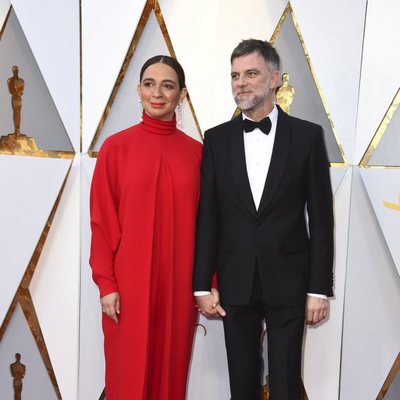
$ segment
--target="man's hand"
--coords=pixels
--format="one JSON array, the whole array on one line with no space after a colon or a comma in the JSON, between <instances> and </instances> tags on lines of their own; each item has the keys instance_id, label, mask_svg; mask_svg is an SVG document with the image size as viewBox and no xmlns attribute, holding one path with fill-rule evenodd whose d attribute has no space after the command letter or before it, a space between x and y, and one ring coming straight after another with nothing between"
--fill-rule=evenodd
<instances>
[{"instance_id":1,"label":"man's hand","mask_svg":"<svg viewBox=\"0 0 400 400\"><path fill-rule=\"evenodd\" d=\"M308 295L307 297L305 314L306 316L306 325L314 325L318 323L327 317L328 311L328 300Z\"/></svg>"},{"instance_id":2,"label":"man's hand","mask_svg":"<svg viewBox=\"0 0 400 400\"><path fill-rule=\"evenodd\" d=\"M195 296L196 303L200 311L204 316L208 317L225 316L226 314L225 310L221 307L219 298L219 294L218 289L212 288L210 294L206 295L199 296Z\"/></svg>"},{"instance_id":3,"label":"man's hand","mask_svg":"<svg viewBox=\"0 0 400 400\"><path fill-rule=\"evenodd\" d=\"M117 316L120 312L120 297L118 292L113 292L101 298L100 301L102 307L102 311L110 318L116 323L118 323L118 316Z\"/></svg>"}]
</instances>

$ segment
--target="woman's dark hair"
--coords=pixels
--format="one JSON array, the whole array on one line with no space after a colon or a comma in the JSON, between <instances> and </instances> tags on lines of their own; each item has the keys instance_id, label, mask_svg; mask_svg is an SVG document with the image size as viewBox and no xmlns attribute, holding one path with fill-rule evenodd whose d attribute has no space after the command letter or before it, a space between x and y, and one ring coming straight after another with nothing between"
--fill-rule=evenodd
<instances>
[{"instance_id":1,"label":"woman's dark hair","mask_svg":"<svg viewBox=\"0 0 400 400\"><path fill-rule=\"evenodd\" d=\"M167 65L171 67L176 73L178 78L178 82L180 90L186 87L185 82L185 76L184 71L182 67L177 60L169 56L165 55L159 55L152 57L145 62L142 67L140 73L140 82L142 81L143 75L146 69L150 66L156 63L162 63Z\"/></svg>"}]
</instances>

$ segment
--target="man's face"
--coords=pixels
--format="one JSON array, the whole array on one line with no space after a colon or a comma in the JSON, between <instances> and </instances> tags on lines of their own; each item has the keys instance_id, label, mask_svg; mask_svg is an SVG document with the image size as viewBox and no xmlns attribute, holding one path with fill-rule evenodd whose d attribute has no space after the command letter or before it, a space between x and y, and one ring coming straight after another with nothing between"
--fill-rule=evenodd
<instances>
[{"instance_id":1,"label":"man's face","mask_svg":"<svg viewBox=\"0 0 400 400\"><path fill-rule=\"evenodd\" d=\"M279 73L276 71L271 72L264 58L257 52L254 52L234 59L231 66L231 82L232 92L235 102L242 111L246 111L255 110L272 104L272 94L279 78Z\"/></svg>"}]
</instances>

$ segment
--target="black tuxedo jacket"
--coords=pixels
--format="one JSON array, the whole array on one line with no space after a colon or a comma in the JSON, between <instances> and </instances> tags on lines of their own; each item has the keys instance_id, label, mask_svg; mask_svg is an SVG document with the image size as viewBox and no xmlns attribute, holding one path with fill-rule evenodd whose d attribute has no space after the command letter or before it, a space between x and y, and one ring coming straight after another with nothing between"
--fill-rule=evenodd
<instances>
[{"instance_id":1,"label":"black tuxedo jacket","mask_svg":"<svg viewBox=\"0 0 400 400\"><path fill-rule=\"evenodd\" d=\"M278 107L278 119L275 140L269 169L258 212L254 203L247 174L244 148L242 115L205 132L201 176L201 191L197 221L193 291L210 290L212 275L216 271L222 304L246 305L250 298L256 265L260 272L261 283L266 302L273 306L291 306L304 304L307 292L332 296L333 234L333 210L328 161L321 126L289 116Z\"/></svg>"}]
</instances>

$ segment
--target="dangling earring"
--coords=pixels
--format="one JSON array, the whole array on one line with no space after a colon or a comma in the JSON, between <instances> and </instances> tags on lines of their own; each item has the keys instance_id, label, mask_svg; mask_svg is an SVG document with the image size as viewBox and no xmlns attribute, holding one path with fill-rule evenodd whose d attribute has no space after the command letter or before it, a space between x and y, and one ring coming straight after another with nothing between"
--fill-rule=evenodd
<instances>
[{"instance_id":1,"label":"dangling earring","mask_svg":"<svg viewBox=\"0 0 400 400\"><path fill-rule=\"evenodd\" d=\"M177 126L179 129L183 129L183 102L181 101L180 100L176 108L176 116Z\"/></svg>"},{"instance_id":2,"label":"dangling earring","mask_svg":"<svg viewBox=\"0 0 400 400\"><path fill-rule=\"evenodd\" d=\"M142 109L142 114L140 114L139 121L139 122L143 122L143 116L142 118L143 111L142 102L141 98L139 98L138 102L140 105L141 111Z\"/></svg>"}]
</instances>

